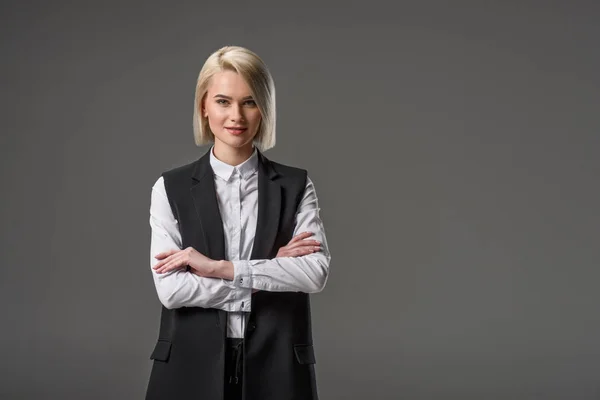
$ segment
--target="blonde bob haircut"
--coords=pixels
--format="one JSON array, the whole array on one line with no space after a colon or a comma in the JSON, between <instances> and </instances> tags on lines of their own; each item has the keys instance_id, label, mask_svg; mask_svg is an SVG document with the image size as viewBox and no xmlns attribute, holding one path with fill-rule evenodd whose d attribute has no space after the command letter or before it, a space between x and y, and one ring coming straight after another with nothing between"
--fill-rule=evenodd
<instances>
[{"instance_id":1,"label":"blonde bob haircut","mask_svg":"<svg viewBox=\"0 0 600 400\"><path fill-rule=\"evenodd\" d=\"M266 65L258 55L248 49L238 46L225 46L216 51L208 57L199 74L196 86L194 106L193 123L194 136L196 145L200 146L214 142L214 134L210 129L208 119L204 117L200 109L207 92L211 77L217 73L227 70L231 70L240 74L249 86L255 101L261 114L261 121L253 143L262 151L275 147L275 125L276 120L275 91L273 79Z\"/></svg>"}]
</instances>

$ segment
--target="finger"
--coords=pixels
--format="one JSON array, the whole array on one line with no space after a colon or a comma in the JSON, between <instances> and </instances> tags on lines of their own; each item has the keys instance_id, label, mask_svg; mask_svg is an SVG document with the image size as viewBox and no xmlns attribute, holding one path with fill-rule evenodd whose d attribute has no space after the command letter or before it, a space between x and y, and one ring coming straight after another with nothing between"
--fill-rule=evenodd
<instances>
[{"instance_id":1,"label":"finger","mask_svg":"<svg viewBox=\"0 0 600 400\"><path fill-rule=\"evenodd\" d=\"M153 266L153 269L157 270L161 268L166 264L174 258L171 256L165 256L167 257L158 262Z\"/></svg>"},{"instance_id":2,"label":"finger","mask_svg":"<svg viewBox=\"0 0 600 400\"><path fill-rule=\"evenodd\" d=\"M308 243L302 243L301 243L283 247L278 251L277 257L294 257L302 255L310 254L321 249L320 245L315 245Z\"/></svg>"},{"instance_id":3,"label":"finger","mask_svg":"<svg viewBox=\"0 0 600 400\"><path fill-rule=\"evenodd\" d=\"M300 248L304 248L309 247L311 248L316 246L320 246L320 242L312 240L307 240L305 239L287 246L286 246L284 250L288 251L289 250L294 250Z\"/></svg>"},{"instance_id":4,"label":"finger","mask_svg":"<svg viewBox=\"0 0 600 400\"><path fill-rule=\"evenodd\" d=\"M294 249L298 247L311 246L311 247L318 246L322 243L318 242L320 241L314 240L303 239L292 244L286 246L287 249Z\"/></svg>"},{"instance_id":5,"label":"finger","mask_svg":"<svg viewBox=\"0 0 600 400\"><path fill-rule=\"evenodd\" d=\"M304 249L305 253L306 254L310 254L321 250L322 249L318 246L311 246Z\"/></svg>"},{"instance_id":6,"label":"finger","mask_svg":"<svg viewBox=\"0 0 600 400\"><path fill-rule=\"evenodd\" d=\"M305 232L301 233L292 238L288 244L290 244L298 241L309 237L313 235L313 233L311 232Z\"/></svg>"},{"instance_id":7,"label":"finger","mask_svg":"<svg viewBox=\"0 0 600 400\"><path fill-rule=\"evenodd\" d=\"M178 260L173 260L168 263L161 269L161 273L165 273L177 269L181 267L183 263L182 264L181 260L177 259Z\"/></svg>"},{"instance_id":8,"label":"finger","mask_svg":"<svg viewBox=\"0 0 600 400\"><path fill-rule=\"evenodd\" d=\"M181 254L183 250L173 249L158 254L155 258L160 259L159 256L163 259L152 267L156 270L162 267L167 263L173 259L173 257L177 257Z\"/></svg>"},{"instance_id":9,"label":"finger","mask_svg":"<svg viewBox=\"0 0 600 400\"><path fill-rule=\"evenodd\" d=\"M177 268L177 264L175 264L169 263L162 268L158 270L157 271L158 274L163 274L171 271Z\"/></svg>"},{"instance_id":10,"label":"finger","mask_svg":"<svg viewBox=\"0 0 600 400\"><path fill-rule=\"evenodd\" d=\"M312 249L304 248L299 248L294 250L293 251L293 256L296 257L306 255L312 253L313 251Z\"/></svg>"},{"instance_id":11,"label":"finger","mask_svg":"<svg viewBox=\"0 0 600 400\"><path fill-rule=\"evenodd\" d=\"M156 255L155 256L156 259L162 259L167 257L181 250L172 249L160 253Z\"/></svg>"},{"instance_id":12,"label":"finger","mask_svg":"<svg viewBox=\"0 0 600 400\"><path fill-rule=\"evenodd\" d=\"M153 257L156 259L160 259L158 260L168 257L168 252L162 252L157 254Z\"/></svg>"},{"instance_id":13,"label":"finger","mask_svg":"<svg viewBox=\"0 0 600 400\"><path fill-rule=\"evenodd\" d=\"M299 247L295 249L287 250L281 253L278 257L296 257L310 254L319 250L321 248L317 246L302 246L304 247Z\"/></svg>"},{"instance_id":14,"label":"finger","mask_svg":"<svg viewBox=\"0 0 600 400\"><path fill-rule=\"evenodd\" d=\"M171 260L156 272L160 273L164 273L179 268L183 265L184 265L184 260L180 257L176 257Z\"/></svg>"},{"instance_id":15,"label":"finger","mask_svg":"<svg viewBox=\"0 0 600 400\"><path fill-rule=\"evenodd\" d=\"M153 269L157 270L161 268L163 266L169 261L170 261L169 258L167 258L157 263L153 266Z\"/></svg>"}]
</instances>

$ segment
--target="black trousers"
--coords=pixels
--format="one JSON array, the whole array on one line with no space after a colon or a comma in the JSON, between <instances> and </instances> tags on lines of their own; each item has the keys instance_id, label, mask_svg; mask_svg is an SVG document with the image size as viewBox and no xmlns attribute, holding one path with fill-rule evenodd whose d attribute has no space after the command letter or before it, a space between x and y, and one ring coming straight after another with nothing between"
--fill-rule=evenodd
<instances>
[{"instance_id":1,"label":"black trousers","mask_svg":"<svg viewBox=\"0 0 600 400\"><path fill-rule=\"evenodd\" d=\"M225 400L242 400L242 395L243 371L242 367L243 363L243 351L242 347L243 343L243 338L227 338L226 341L225 366Z\"/></svg>"}]
</instances>

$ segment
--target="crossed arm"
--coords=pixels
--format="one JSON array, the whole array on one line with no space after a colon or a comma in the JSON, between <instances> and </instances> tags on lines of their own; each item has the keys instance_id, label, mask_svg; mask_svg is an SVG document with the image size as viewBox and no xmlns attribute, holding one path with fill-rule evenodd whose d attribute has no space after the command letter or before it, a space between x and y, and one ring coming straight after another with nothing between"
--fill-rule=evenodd
<instances>
[{"instance_id":1,"label":"crossed arm","mask_svg":"<svg viewBox=\"0 0 600 400\"><path fill-rule=\"evenodd\" d=\"M230 261L224 260L212 260L190 247L182 250L178 221L174 218L166 196L163 178L159 177L152 189L150 212L150 224L152 229L151 244L151 268L156 289L160 301L166 308L193 307L218 308L227 311L250 311L252 293L257 290L274 291L291 291L313 293L321 291L324 287L328 278L330 256L313 183L308 179L304 195L296 216L294 238L285 246L281 248L275 259ZM190 269L185 271L188 264Z\"/></svg>"}]
</instances>

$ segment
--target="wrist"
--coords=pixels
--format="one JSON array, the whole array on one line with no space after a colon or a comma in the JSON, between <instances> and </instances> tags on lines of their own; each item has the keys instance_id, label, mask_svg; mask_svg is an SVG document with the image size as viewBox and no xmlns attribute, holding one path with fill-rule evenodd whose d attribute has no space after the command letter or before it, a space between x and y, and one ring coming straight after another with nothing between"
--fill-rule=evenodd
<instances>
[{"instance_id":1,"label":"wrist","mask_svg":"<svg viewBox=\"0 0 600 400\"><path fill-rule=\"evenodd\" d=\"M232 262L227 260L214 260L214 277L219 278L230 280L233 280L234 276L234 267Z\"/></svg>"}]
</instances>

